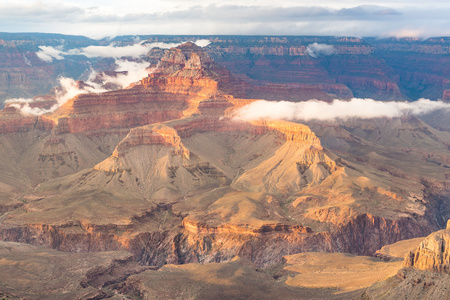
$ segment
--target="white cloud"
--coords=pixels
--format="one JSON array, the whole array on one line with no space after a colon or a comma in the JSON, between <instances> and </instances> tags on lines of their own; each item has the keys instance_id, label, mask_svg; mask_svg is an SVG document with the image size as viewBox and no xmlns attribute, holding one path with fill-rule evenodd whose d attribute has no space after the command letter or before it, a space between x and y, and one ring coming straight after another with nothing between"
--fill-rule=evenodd
<instances>
[{"instance_id":1,"label":"white cloud","mask_svg":"<svg viewBox=\"0 0 450 300\"><path fill-rule=\"evenodd\" d=\"M147 68L149 67L149 63L145 61L139 62L123 60L117 60L116 63L117 67L115 72L123 72L123 74L121 73L116 76L102 76L104 85L111 83L116 85L123 89L127 87L132 83L134 83L140 80L148 75L150 71Z\"/></svg>"},{"instance_id":2,"label":"white cloud","mask_svg":"<svg viewBox=\"0 0 450 300\"><path fill-rule=\"evenodd\" d=\"M3 102L6 104L9 103L29 103L34 101L34 99L30 98L12 98L14 99L9 99Z\"/></svg>"},{"instance_id":3,"label":"white cloud","mask_svg":"<svg viewBox=\"0 0 450 300\"><path fill-rule=\"evenodd\" d=\"M196 41L195 40L195 44L200 47L204 47L208 46L211 42L209 40L205 39L201 39Z\"/></svg>"},{"instance_id":4,"label":"white cloud","mask_svg":"<svg viewBox=\"0 0 450 300\"><path fill-rule=\"evenodd\" d=\"M335 49L333 45L321 44L315 42L315 43L308 45L306 51L308 55L314 58L316 58L321 55L328 56L332 55L336 53Z\"/></svg>"},{"instance_id":5,"label":"white cloud","mask_svg":"<svg viewBox=\"0 0 450 300\"><path fill-rule=\"evenodd\" d=\"M28 98L15 98L13 99L9 99L5 101L6 108L7 107L13 107L20 111L23 115L27 116L31 115L36 116L40 115L54 111L57 107L56 103L52 107L48 109L40 108L35 106L31 108L30 104L39 102L43 99L37 98L38 99Z\"/></svg>"},{"instance_id":6,"label":"white cloud","mask_svg":"<svg viewBox=\"0 0 450 300\"><path fill-rule=\"evenodd\" d=\"M29 103L22 104L16 103L10 105L11 107L15 107L16 109L20 110L21 113L26 116L32 115L33 116L37 116L52 112L56 110L57 106L56 104L52 106L52 107L48 109L44 109L37 107L31 107Z\"/></svg>"},{"instance_id":7,"label":"white cloud","mask_svg":"<svg viewBox=\"0 0 450 300\"><path fill-rule=\"evenodd\" d=\"M55 59L60 60L64 59L64 52L57 48L56 48L49 46L39 46L40 51L36 52L36 54L40 59L46 62L50 63Z\"/></svg>"},{"instance_id":8,"label":"white cloud","mask_svg":"<svg viewBox=\"0 0 450 300\"><path fill-rule=\"evenodd\" d=\"M98 73L92 70L88 79L84 82L79 82L67 77L59 77L59 86L55 95L57 103L48 109L42 109L38 107L32 107L29 105L39 100L19 98L15 99L10 99L5 101L6 105L14 107L20 110L23 115L40 115L53 112L69 100L81 94L96 93L96 94L119 89L125 88L145 77L151 72L148 62L144 61L136 62L122 59L120 60L116 60L116 66L115 71L118 72L115 76Z\"/></svg>"},{"instance_id":9,"label":"white cloud","mask_svg":"<svg viewBox=\"0 0 450 300\"><path fill-rule=\"evenodd\" d=\"M414 102L399 102L391 101L387 102L377 101L370 99L363 99L355 98L349 101L341 100L335 100L331 103L315 100L311 100L303 102L271 101L260 100L243 107L236 112L236 118L247 120L302 120L307 121L312 120L331 121L339 119L358 118L367 119L385 117L389 118L400 117L406 115L417 115L429 113L435 110L443 109L450 110L450 104L439 101L433 101L425 99L420 99Z\"/></svg>"},{"instance_id":10,"label":"white cloud","mask_svg":"<svg viewBox=\"0 0 450 300\"><path fill-rule=\"evenodd\" d=\"M163 47L167 45L163 43L155 43L151 44L137 43L137 44L125 46L117 46L113 44L105 46L87 46L89 47L71 49L67 51L63 51L57 48L49 46L40 46L40 51L36 52L36 55L42 60L49 63L53 61L53 58L59 60L64 59L65 56L76 55L81 55L85 56L89 58L101 57L106 58L111 58L132 57L137 58L143 56L148 53L149 50L156 46L161 46Z\"/></svg>"},{"instance_id":11,"label":"white cloud","mask_svg":"<svg viewBox=\"0 0 450 300\"><path fill-rule=\"evenodd\" d=\"M71 49L67 51L63 51L61 46L57 47L45 46L39 46L40 50L35 54L43 61L50 63L55 59L59 60L64 59L65 56L76 55L82 55L91 58L101 57L106 58L119 58L126 57L139 58L147 54L151 49L155 48L168 49L179 46L182 43L165 43L161 42L147 43L144 41L136 41L136 45L118 46L114 43L106 46L87 46L89 47ZM194 42L199 46L202 47L209 45L210 41L205 39L201 39Z\"/></svg>"},{"instance_id":12,"label":"white cloud","mask_svg":"<svg viewBox=\"0 0 450 300\"><path fill-rule=\"evenodd\" d=\"M113 44L106 46L90 46L83 48L70 50L63 55L83 55L89 58L99 57L110 58L133 57L139 57L144 55L148 53L148 51L156 46L155 43L151 44L137 43L138 44L123 46L117 46ZM166 45L163 43L158 43L162 46Z\"/></svg>"},{"instance_id":13,"label":"white cloud","mask_svg":"<svg viewBox=\"0 0 450 300\"><path fill-rule=\"evenodd\" d=\"M69 100L80 94L95 93L99 93L108 91L108 89L105 89L102 85L89 80L85 82L85 85L79 85L78 82L71 78L63 77L59 78L60 86L60 90L56 94L57 101L58 103L58 107L62 105Z\"/></svg>"},{"instance_id":14,"label":"white cloud","mask_svg":"<svg viewBox=\"0 0 450 300\"><path fill-rule=\"evenodd\" d=\"M72 78L62 77L59 79L60 85L60 89L56 94L59 107L69 100L80 94L95 93L101 93L113 90L125 88L147 76L152 71L148 69L149 63L145 61L138 62L121 59L122 60L116 60L116 65L115 72L118 72L114 76L103 74L105 73L98 73L92 70L88 79L81 85ZM98 82L100 79L101 83Z\"/></svg>"}]
</instances>

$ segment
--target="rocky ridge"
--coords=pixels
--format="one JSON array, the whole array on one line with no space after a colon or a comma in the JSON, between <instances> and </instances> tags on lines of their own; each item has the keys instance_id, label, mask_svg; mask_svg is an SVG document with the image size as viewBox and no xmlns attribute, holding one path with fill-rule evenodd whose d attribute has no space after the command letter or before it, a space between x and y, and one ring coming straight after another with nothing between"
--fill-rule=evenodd
<instances>
[{"instance_id":1,"label":"rocky ridge","mask_svg":"<svg viewBox=\"0 0 450 300\"><path fill-rule=\"evenodd\" d=\"M413 39L376 39L372 38L295 36L283 37L225 36L141 36L146 43L159 42L181 43L190 40L207 39L212 42L205 49L217 63L229 69L236 77L257 87L245 91L246 98L264 98L268 100L307 100L313 98L328 100L335 98L348 99L354 96L364 98L371 97L378 100L414 100L422 97L436 99L446 98L445 91L449 89L449 74L446 68L449 45L447 38L432 38L425 40ZM107 45L112 41L104 40L96 41L83 37L43 34L2 34L0 41L0 53L2 65L0 67L0 101L10 98L31 98L48 92L57 82L58 77L70 75L74 80L86 77L86 71L91 65L99 72L113 69L114 64L112 60L79 56L70 56L63 60L43 61L37 55L40 46L61 46L61 40L65 41L65 50L93 45ZM312 50L308 48L312 43L325 44L333 47L332 55L310 55ZM132 45L133 41L126 37L115 37L114 42L120 45ZM164 55L164 51L156 48L150 59L158 52L158 60Z\"/></svg>"}]
</instances>

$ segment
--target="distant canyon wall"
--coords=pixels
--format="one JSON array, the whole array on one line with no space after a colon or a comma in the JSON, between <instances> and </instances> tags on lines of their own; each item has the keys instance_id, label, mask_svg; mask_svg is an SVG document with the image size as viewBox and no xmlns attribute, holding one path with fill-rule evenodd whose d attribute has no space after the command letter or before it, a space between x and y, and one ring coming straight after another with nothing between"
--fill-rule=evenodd
<instances>
[{"instance_id":1,"label":"distant canyon wall","mask_svg":"<svg viewBox=\"0 0 450 300\"><path fill-rule=\"evenodd\" d=\"M262 87L247 97L254 98L265 98L265 91L273 89L274 85L286 85L277 99L272 93L267 100L296 100L302 97L291 97L292 93L305 94L306 98L318 98L324 100L335 98L348 99L352 97L371 98L379 100L415 100L422 97L433 99L449 99L450 79L450 38L432 38L422 41L415 39L386 39L339 37L300 37L204 36L144 36L150 42L179 42L201 38L210 40L211 44L205 48L215 61L230 69L239 78ZM11 34L0 38L0 101L21 97L28 98L47 93L58 83L57 79L61 76L83 79L90 66L99 70L110 70L115 62L111 59L78 56L45 62L38 58L36 53L41 45L56 47L64 41L65 47L81 47L91 45L107 45L112 41L106 40L97 41L81 37L68 36ZM130 45L129 37L117 37L113 40L120 45Z\"/></svg>"}]
</instances>

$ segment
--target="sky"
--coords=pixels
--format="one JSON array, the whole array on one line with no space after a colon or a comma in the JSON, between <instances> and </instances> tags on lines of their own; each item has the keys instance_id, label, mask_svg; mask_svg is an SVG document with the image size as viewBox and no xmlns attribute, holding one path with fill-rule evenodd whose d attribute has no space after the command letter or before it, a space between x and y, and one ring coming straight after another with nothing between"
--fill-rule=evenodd
<instances>
[{"instance_id":1,"label":"sky","mask_svg":"<svg viewBox=\"0 0 450 300\"><path fill-rule=\"evenodd\" d=\"M219 35L223 34L264 35L325 35L365 37L369 36L378 37L414 37L425 38L433 36L450 36L450 0L408 0L375 1L343 0L339 1L271 0L225 0L219 1L209 0L49 0L0 0L0 32L43 32L82 35L94 38L113 37L119 35L155 34Z\"/></svg>"}]
</instances>

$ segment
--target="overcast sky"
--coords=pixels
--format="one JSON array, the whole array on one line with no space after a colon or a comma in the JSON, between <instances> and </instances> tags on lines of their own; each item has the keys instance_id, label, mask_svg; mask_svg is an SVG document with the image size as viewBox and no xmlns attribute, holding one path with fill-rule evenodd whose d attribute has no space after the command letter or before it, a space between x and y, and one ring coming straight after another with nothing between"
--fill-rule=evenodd
<instances>
[{"instance_id":1,"label":"overcast sky","mask_svg":"<svg viewBox=\"0 0 450 300\"><path fill-rule=\"evenodd\" d=\"M407 36L421 37L440 36L450 36L450 0L416 0L366 1L352 0L330 1L280 0L276 1L260 0L225 0L219 1L207 0L28 0L0 0L0 32L48 32L81 35L97 38L129 34L203 34L210 35L227 34L288 35L305 35L388 36L402 37Z\"/></svg>"}]
</instances>

